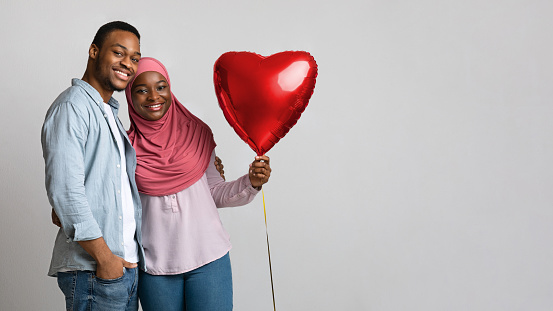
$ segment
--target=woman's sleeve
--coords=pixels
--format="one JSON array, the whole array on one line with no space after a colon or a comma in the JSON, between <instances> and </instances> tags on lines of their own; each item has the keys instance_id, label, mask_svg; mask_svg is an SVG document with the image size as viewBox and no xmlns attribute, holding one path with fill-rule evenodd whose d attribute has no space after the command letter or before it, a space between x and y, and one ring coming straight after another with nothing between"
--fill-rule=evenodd
<instances>
[{"instance_id":1,"label":"woman's sleeve","mask_svg":"<svg viewBox=\"0 0 553 311\"><path fill-rule=\"evenodd\" d=\"M259 191L252 187L248 174L245 175L233 181L225 182L217 170L214 163L215 161L215 151L213 151L208 167L206 171L206 175L211 194L215 203L218 208L239 206L247 204L253 200Z\"/></svg>"}]
</instances>

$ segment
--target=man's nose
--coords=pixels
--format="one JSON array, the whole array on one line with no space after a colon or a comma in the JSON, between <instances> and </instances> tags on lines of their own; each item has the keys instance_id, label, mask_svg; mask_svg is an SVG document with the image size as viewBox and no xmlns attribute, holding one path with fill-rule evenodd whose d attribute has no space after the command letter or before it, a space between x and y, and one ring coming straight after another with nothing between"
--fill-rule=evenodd
<instances>
[{"instance_id":1,"label":"man's nose","mask_svg":"<svg viewBox=\"0 0 553 311\"><path fill-rule=\"evenodd\" d=\"M121 62L121 64L127 68L127 69L131 70L132 68L133 63L131 58L129 57L125 57Z\"/></svg>"}]
</instances>

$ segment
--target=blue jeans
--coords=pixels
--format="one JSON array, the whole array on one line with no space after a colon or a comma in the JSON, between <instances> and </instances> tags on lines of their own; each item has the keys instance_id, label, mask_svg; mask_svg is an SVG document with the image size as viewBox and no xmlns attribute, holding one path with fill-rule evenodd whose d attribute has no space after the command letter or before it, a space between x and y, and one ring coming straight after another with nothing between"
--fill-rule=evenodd
<instances>
[{"instance_id":1,"label":"blue jeans","mask_svg":"<svg viewBox=\"0 0 553 311\"><path fill-rule=\"evenodd\" d=\"M111 280L106 280L98 278L93 271L81 271L59 272L57 274L58 284L65 296L66 304L66 310L71 311L105 311L110 310L133 311L138 310L137 288L138 278L138 267L131 269L125 269L125 273L122 277Z\"/></svg>"},{"instance_id":2,"label":"blue jeans","mask_svg":"<svg viewBox=\"0 0 553 311\"><path fill-rule=\"evenodd\" d=\"M175 275L150 275L140 270L139 295L140 303L144 311L155 311L159 310L170 311L221 311L232 310L233 306L232 274L229 253L219 259L186 273Z\"/></svg>"}]
</instances>

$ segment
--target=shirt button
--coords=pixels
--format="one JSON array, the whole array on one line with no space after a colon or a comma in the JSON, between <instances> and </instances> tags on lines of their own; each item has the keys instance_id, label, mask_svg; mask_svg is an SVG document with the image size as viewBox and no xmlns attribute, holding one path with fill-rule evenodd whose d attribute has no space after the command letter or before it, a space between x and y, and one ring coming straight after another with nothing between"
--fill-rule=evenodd
<instances>
[{"instance_id":1,"label":"shirt button","mask_svg":"<svg viewBox=\"0 0 553 311\"><path fill-rule=\"evenodd\" d=\"M104 117L107 118L107 114L104 114Z\"/></svg>"},{"instance_id":2,"label":"shirt button","mask_svg":"<svg viewBox=\"0 0 553 311\"><path fill-rule=\"evenodd\" d=\"M176 195L173 195L172 198L175 199L176 197Z\"/></svg>"},{"instance_id":3,"label":"shirt button","mask_svg":"<svg viewBox=\"0 0 553 311\"><path fill-rule=\"evenodd\" d=\"M120 168L120 164L117 164L117 168Z\"/></svg>"},{"instance_id":4,"label":"shirt button","mask_svg":"<svg viewBox=\"0 0 553 311\"><path fill-rule=\"evenodd\" d=\"M121 242L121 245L124 245L124 242Z\"/></svg>"},{"instance_id":5,"label":"shirt button","mask_svg":"<svg viewBox=\"0 0 553 311\"><path fill-rule=\"evenodd\" d=\"M121 193L120 190L117 190L117 193L120 194Z\"/></svg>"},{"instance_id":6,"label":"shirt button","mask_svg":"<svg viewBox=\"0 0 553 311\"><path fill-rule=\"evenodd\" d=\"M119 216L120 221L122 218L122 216Z\"/></svg>"}]
</instances>

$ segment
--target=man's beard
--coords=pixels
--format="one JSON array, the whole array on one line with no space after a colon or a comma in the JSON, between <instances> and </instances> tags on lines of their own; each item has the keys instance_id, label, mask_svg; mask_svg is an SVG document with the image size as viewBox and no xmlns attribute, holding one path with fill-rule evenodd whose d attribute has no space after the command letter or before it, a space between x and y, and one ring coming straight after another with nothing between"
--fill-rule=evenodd
<instances>
[{"instance_id":1,"label":"man's beard","mask_svg":"<svg viewBox=\"0 0 553 311\"><path fill-rule=\"evenodd\" d=\"M120 92L124 90L126 89L124 88L121 89L116 87L111 81L109 77L109 75L107 75L104 80L103 83L104 87L110 91L115 91ZM101 70L99 62L96 62L95 66L96 73L101 72Z\"/></svg>"},{"instance_id":2,"label":"man's beard","mask_svg":"<svg viewBox=\"0 0 553 311\"><path fill-rule=\"evenodd\" d=\"M124 90L125 90L125 88L119 89L121 88L118 88L114 85L112 83L109 78L106 78L105 82L104 80L104 85L111 91L115 91L120 92Z\"/></svg>"}]
</instances>

